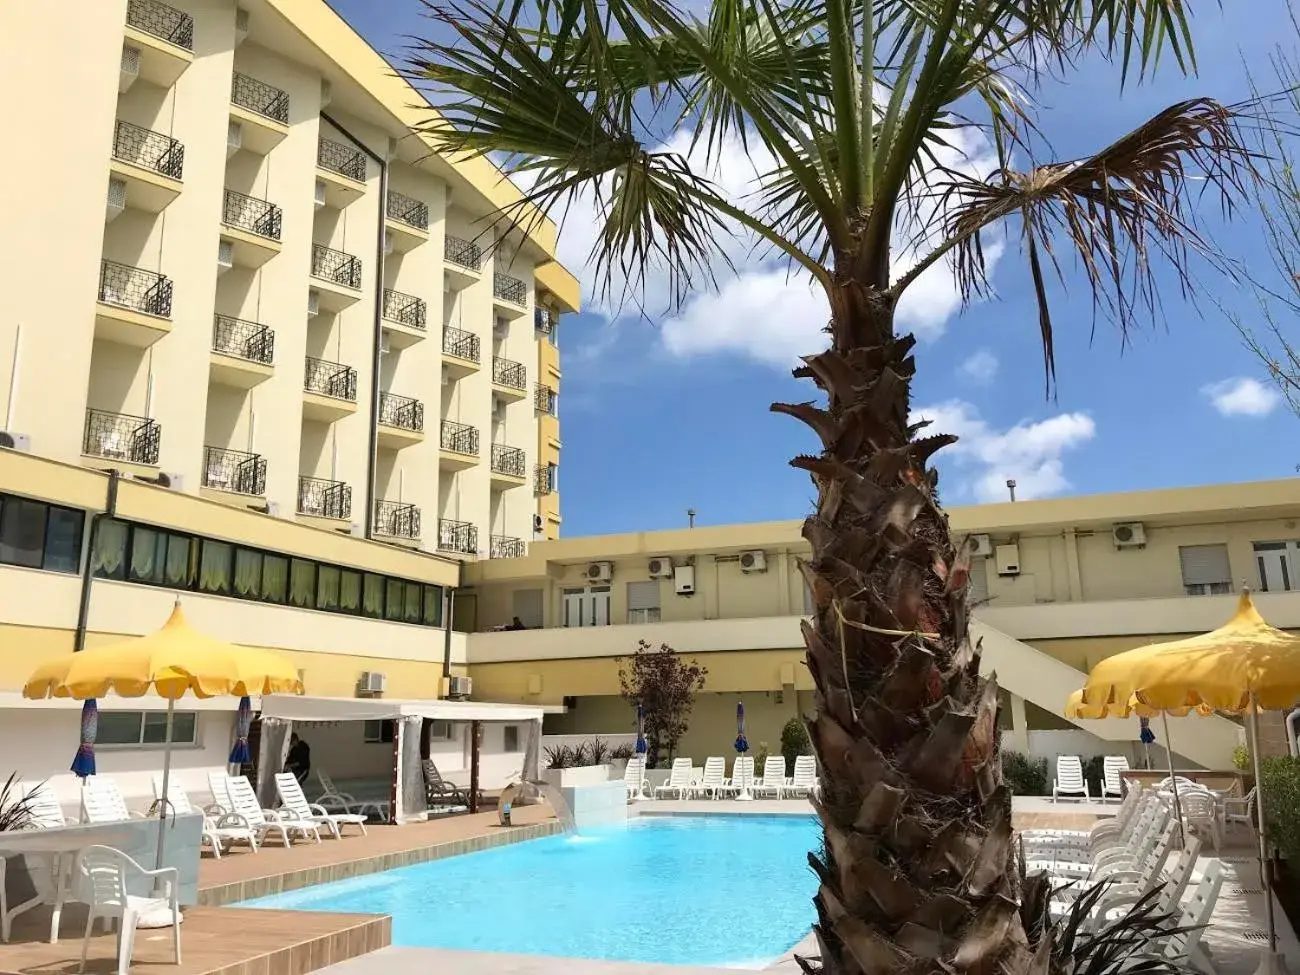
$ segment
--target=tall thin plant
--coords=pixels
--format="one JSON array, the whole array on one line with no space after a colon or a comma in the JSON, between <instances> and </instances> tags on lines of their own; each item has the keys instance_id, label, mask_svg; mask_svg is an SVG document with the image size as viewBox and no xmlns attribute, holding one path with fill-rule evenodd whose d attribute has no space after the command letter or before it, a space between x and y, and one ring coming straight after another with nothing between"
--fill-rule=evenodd
<instances>
[{"instance_id":1,"label":"tall thin plant","mask_svg":"<svg viewBox=\"0 0 1300 975\"><path fill-rule=\"evenodd\" d=\"M35 821L35 812L34 791L20 790L21 784L15 772L6 779L0 791L0 832L14 831L31 828Z\"/></svg>"}]
</instances>

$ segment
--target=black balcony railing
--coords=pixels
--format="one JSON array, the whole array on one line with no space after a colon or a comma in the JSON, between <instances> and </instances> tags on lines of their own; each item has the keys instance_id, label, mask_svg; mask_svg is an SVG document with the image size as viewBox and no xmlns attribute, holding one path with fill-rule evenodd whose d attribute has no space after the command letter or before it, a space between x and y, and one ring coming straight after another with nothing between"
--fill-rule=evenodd
<instances>
[{"instance_id":1,"label":"black balcony railing","mask_svg":"<svg viewBox=\"0 0 1300 975\"><path fill-rule=\"evenodd\" d=\"M444 259L448 262L470 270L477 271L481 270L482 260L482 249L478 244L449 235L445 238Z\"/></svg>"},{"instance_id":2,"label":"black balcony railing","mask_svg":"<svg viewBox=\"0 0 1300 975\"><path fill-rule=\"evenodd\" d=\"M525 547L523 540L514 537L497 535L490 535L490 557L494 559L513 558L520 558L524 557Z\"/></svg>"},{"instance_id":3,"label":"black balcony railing","mask_svg":"<svg viewBox=\"0 0 1300 975\"><path fill-rule=\"evenodd\" d=\"M428 231L429 217L427 205L416 199L396 191L391 190L387 191L386 209L386 216L393 220L423 231Z\"/></svg>"},{"instance_id":4,"label":"black balcony railing","mask_svg":"<svg viewBox=\"0 0 1300 975\"><path fill-rule=\"evenodd\" d=\"M282 223L282 213L281 208L269 202L226 188L224 195L222 222L225 226L242 230L272 240L279 241L281 237Z\"/></svg>"},{"instance_id":5,"label":"black balcony railing","mask_svg":"<svg viewBox=\"0 0 1300 975\"><path fill-rule=\"evenodd\" d=\"M535 310L535 329L538 333L545 334L549 334L553 332L558 324L557 317L551 310L538 306Z\"/></svg>"},{"instance_id":6,"label":"black balcony railing","mask_svg":"<svg viewBox=\"0 0 1300 975\"><path fill-rule=\"evenodd\" d=\"M156 0L128 0L126 18L127 25L167 41L186 50L193 50L193 33L194 25L192 16Z\"/></svg>"},{"instance_id":7,"label":"black balcony railing","mask_svg":"<svg viewBox=\"0 0 1300 975\"><path fill-rule=\"evenodd\" d=\"M207 488L244 495L259 496L265 494L267 461L262 455L206 445L202 478L202 485Z\"/></svg>"},{"instance_id":8,"label":"black balcony railing","mask_svg":"<svg viewBox=\"0 0 1300 975\"><path fill-rule=\"evenodd\" d=\"M476 363L480 362L480 343L479 338L476 334L451 326L444 326L443 333L443 352Z\"/></svg>"},{"instance_id":9,"label":"black balcony railing","mask_svg":"<svg viewBox=\"0 0 1300 975\"><path fill-rule=\"evenodd\" d=\"M353 367L311 357L306 357L304 388L308 391L352 402L356 402L357 392L357 373Z\"/></svg>"},{"instance_id":10,"label":"black balcony railing","mask_svg":"<svg viewBox=\"0 0 1300 975\"><path fill-rule=\"evenodd\" d=\"M380 392L379 415L379 422L384 425L419 432L424 430L424 410L423 403L416 399L386 392Z\"/></svg>"},{"instance_id":11,"label":"black balcony railing","mask_svg":"<svg viewBox=\"0 0 1300 975\"><path fill-rule=\"evenodd\" d=\"M500 357L493 356L493 383L516 389L526 391L527 387L526 368L522 363Z\"/></svg>"},{"instance_id":12,"label":"black balcony railing","mask_svg":"<svg viewBox=\"0 0 1300 975\"><path fill-rule=\"evenodd\" d=\"M522 478L525 476L526 464L525 454L522 449L501 444L493 443L491 451L491 472Z\"/></svg>"},{"instance_id":13,"label":"black balcony railing","mask_svg":"<svg viewBox=\"0 0 1300 975\"><path fill-rule=\"evenodd\" d=\"M269 328L258 323L236 319L216 314L214 321L213 350L226 355L268 365L273 364L274 348L274 332Z\"/></svg>"},{"instance_id":14,"label":"black balcony railing","mask_svg":"<svg viewBox=\"0 0 1300 975\"><path fill-rule=\"evenodd\" d=\"M383 293L382 318L410 327L423 330L427 324L427 306L424 299L386 288Z\"/></svg>"},{"instance_id":15,"label":"black balcony railing","mask_svg":"<svg viewBox=\"0 0 1300 975\"><path fill-rule=\"evenodd\" d=\"M534 493L538 495L547 495L555 492L556 488L555 466L551 465L537 465L534 470Z\"/></svg>"},{"instance_id":16,"label":"black balcony railing","mask_svg":"<svg viewBox=\"0 0 1300 975\"><path fill-rule=\"evenodd\" d=\"M262 116L284 124L289 124L289 97L287 92L243 74L235 72L232 81L231 101L235 105Z\"/></svg>"},{"instance_id":17,"label":"black balcony railing","mask_svg":"<svg viewBox=\"0 0 1300 975\"><path fill-rule=\"evenodd\" d=\"M348 484L337 481L304 476L299 476L297 511L305 515L333 519L346 520L351 518L352 488Z\"/></svg>"},{"instance_id":18,"label":"black balcony railing","mask_svg":"<svg viewBox=\"0 0 1300 975\"><path fill-rule=\"evenodd\" d=\"M521 306L527 306L527 289L525 283L521 280L509 275L498 273L494 275L494 287L493 292L495 298Z\"/></svg>"},{"instance_id":19,"label":"black balcony railing","mask_svg":"<svg viewBox=\"0 0 1300 975\"><path fill-rule=\"evenodd\" d=\"M318 166L323 169L337 173L358 182L364 182L366 178L366 160L363 152L343 144L322 138L318 142Z\"/></svg>"},{"instance_id":20,"label":"black balcony railing","mask_svg":"<svg viewBox=\"0 0 1300 975\"><path fill-rule=\"evenodd\" d=\"M113 147L113 158L146 169L177 180L182 178L184 158L184 147L179 141L166 135L118 119L115 129Z\"/></svg>"},{"instance_id":21,"label":"black balcony railing","mask_svg":"<svg viewBox=\"0 0 1300 975\"><path fill-rule=\"evenodd\" d=\"M375 521L374 530L377 535L409 539L419 539L421 534L421 511L413 504L380 500L375 502Z\"/></svg>"},{"instance_id":22,"label":"black balcony railing","mask_svg":"<svg viewBox=\"0 0 1300 975\"><path fill-rule=\"evenodd\" d=\"M445 519L440 519L438 523L438 536L437 547L439 551L476 555L478 551L477 528L471 523Z\"/></svg>"},{"instance_id":23,"label":"black balcony railing","mask_svg":"<svg viewBox=\"0 0 1300 975\"><path fill-rule=\"evenodd\" d=\"M157 466L161 439L161 429L156 420L94 409L88 409L82 451L86 455L150 466Z\"/></svg>"},{"instance_id":24,"label":"black balcony railing","mask_svg":"<svg viewBox=\"0 0 1300 975\"><path fill-rule=\"evenodd\" d=\"M162 318L170 318L174 283L164 275L143 269L102 260L98 292L98 301Z\"/></svg>"},{"instance_id":25,"label":"black balcony railing","mask_svg":"<svg viewBox=\"0 0 1300 975\"><path fill-rule=\"evenodd\" d=\"M318 278L336 283L349 288L359 290L362 282L362 266L359 258L341 251L337 251L320 244L313 244L311 268L311 274Z\"/></svg>"},{"instance_id":26,"label":"black balcony railing","mask_svg":"<svg viewBox=\"0 0 1300 975\"><path fill-rule=\"evenodd\" d=\"M544 384L538 383L535 387L535 411L556 416L557 410L558 392Z\"/></svg>"},{"instance_id":27,"label":"black balcony railing","mask_svg":"<svg viewBox=\"0 0 1300 975\"><path fill-rule=\"evenodd\" d=\"M479 452L479 432L476 428L469 425L443 419L440 430L440 445L441 449L463 454L477 456Z\"/></svg>"}]
</instances>

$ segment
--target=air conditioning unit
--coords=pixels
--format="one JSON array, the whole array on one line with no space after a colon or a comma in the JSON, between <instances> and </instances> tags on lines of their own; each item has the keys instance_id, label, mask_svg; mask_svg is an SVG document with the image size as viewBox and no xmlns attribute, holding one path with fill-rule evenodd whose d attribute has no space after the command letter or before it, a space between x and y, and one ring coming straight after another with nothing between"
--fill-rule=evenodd
<instances>
[{"instance_id":1,"label":"air conditioning unit","mask_svg":"<svg viewBox=\"0 0 1300 975\"><path fill-rule=\"evenodd\" d=\"M242 123L231 121L228 125L227 147L226 154L228 159L241 150L243 129Z\"/></svg>"},{"instance_id":2,"label":"air conditioning unit","mask_svg":"<svg viewBox=\"0 0 1300 975\"><path fill-rule=\"evenodd\" d=\"M996 546L994 552L997 573L1001 576L1012 576L1019 575L1021 571L1020 564L1020 556L1018 544L1014 543L1009 543Z\"/></svg>"},{"instance_id":3,"label":"air conditioning unit","mask_svg":"<svg viewBox=\"0 0 1300 975\"><path fill-rule=\"evenodd\" d=\"M219 240L217 260L219 274L233 267L234 259L234 246L233 242L223 239Z\"/></svg>"},{"instance_id":4,"label":"air conditioning unit","mask_svg":"<svg viewBox=\"0 0 1300 975\"><path fill-rule=\"evenodd\" d=\"M310 318L319 315L319 292L313 289L309 289L307 300L307 313Z\"/></svg>"},{"instance_id":5,"label":"air conditioning unit","mask_svg":"<svg viewBox=\"0 0 1300 975\"><path fill-rule=\"evenodd\" d=\"M109 179L106 209L106 223L112 221L125 209L127 201L126 196L126 182L118 179Z\"/></svg>"},{"instance_id":6,"label":"air conditioning unit","mask_svg":"<svg viewBox=\"0 0 1300 975\"><path fill-rule=\"evenodd\" d=\"M320 180L316 180L314 186L314 204L317 209L323 208L326 204L326 187L324 181Z\"/></svg>"},{"instance_id":7,"label":"air conditioning unit","mask_svg":"<svg viewBox=\"0 0 1300 975\"><path fill-rule=\"evenodd\" d=\"M281 509L278 501L267 501L265 513L269 516L274 518L280 516Z\"/></svg>"},{"instance_id":8,"label":"air conditioning unit","mask_svg":"<svg viewBox=\"0 0 1300 975\"><path fill-rule=\"evenodd\" d=\"M1112 530L1113 542L1116 548L1144 548L1146 543L1145 528L1143 523L1137 522L1130 523L1120 523L1113 525Z\"/></svg>"},{"instance_id":9,"label":"air conditioning unit","mask_svg":"<svg viewBox=\"0 0 1300 975\"><path fill-rule=\"evenodd\" d=\"M381 335L380 346L379 351L381 355L386 355L391 353L391 347L390 336L386 333Z\"/></svg>"},{"instance_id":10,"label":"air conditioning unit","mask_svg":"<svg viewBox=\"0 0 1300 975\"><path fill-rule=\"evenodd\" d=\"M663 578L672 577L674 569L671 557L656 557L649 560L648 568L651 578Z\"/></svg>"},{"instance_id":11,"label":"air conditioning unit","mask_svg":"<svg viewBox=\"0 0 1300 975\"><path fill-rule=\"evenodd\" d=\"M450 676L448 683L448 697L454 699L465 699L471 696L472 690L472 678L465 676Z\"/></svg>"},{"instance_id":12,"label":"air conditioning unit","mask_svg":"<svg viewBox=\"0 0 1300 975\"><path fill-rule=\"evenodd\" d=\"M761 573L766 571L766 563L765 552L761 550L751 550L740 553L739 563L742 573Z\"/></svg>"},{"instance_id":13,"label":"air conditioning unit","mask_svg":"<svg viewBox=\"0 0 1300 975\"><path fill-rule=\"evenodd\" d=\"M391 255L394 250L394 244L391 234L385 230L383 240L383 253L386 255Z\"/></svg>"},{"instance_id":14,"label":"air conditioning unit","mask_svg":"<svg viewBox=\"0 0 1300 975\"><path fill-rule=\"evenodd\" d=\"M351 523L349 527L349 533L351 536L360 538L364 536L364 526L360 523Z\"/></svg>"},{"instance_id":15,"label":"air conditioning unit","mask_svg":"<svg viewBox=\"0 0 1300 975\"><path fill-rule=\"evenodd\" d=\"M357 689L359 693L370 694L383 694L386 688L386 675L381 672L363 672L358 682Z\"/></svg>"},{"instance_id":16,"label":"air conditioning unit","mask_svg":"<svg viewBox=\"0 0 1300 975\"><path fill-rule=\"evenodd\" d=\"M976 534L970 536L971 548L971 553L973 557L988 557L993 555L993 547L990 535L986 534Z\"/></svg>"},{"instance_id":17,"label":"air conditioning unit","mask_svg":"<svg viewBox=\"0 0 1300 975\"><path fill-rule=\"evenodd\" d=\"M322 109L330 104L332 95L332 89L330 81L322 79L320 85L320 105Z\"/></svg>"},{"instance_id":18,"label":"air conditioning unit","mask_svg":"<svg viewBox=\"0 0 1300 975\"><path fill-rule=\"evenodd\" d=\"M184 476L179 472L160 472L152 481L162 487L177 491L183 491Z\"/></svg>"},{"instance_id":19,"label":"air conditioning unit","mask_svg":"<svg viewBox=\"0 0 1300 975\"><path fill-rule=\"evenodd\" d=\"M243 42L247 37L249 33L249 11L241 7L237 7L235 13L235 20L236 46Z\"/></svg>"},{"instance_id":20,"label":"air conditioning unit","mask_svg":"<svg viewBox=\"0 0 1300 975\"><path fill-rule=\"evenodd\" d=\"M608 561L590 563L587 567L585 574L587 581L597 583L607 583L611 581L612 577L612 563Z\"/></svg>"},{"instance_id":21,"label":"air conditioning unit","mask_svg":"<svg viewBox=\"0 0 1300 975\"><path fill-rule=\"evenodd\" d=\"M128 45L124 45L122 51L119 80L119 92L125 93L139 77L141 53L139 49Z\"/></svg>"},{"instance_id":22,"label":"air conditioning unit","mask_svg":"<svg viewBox=\"0 0 1300 975\"><path fill-rule=\"evenodd\" d=\"M0 448L9 449L25 452L30 452L31 447L29 435L10 431L0 430Z\"/></svg>"},{"instance_id":23,"label":"air conditioning unit","mask_svg":"<svg viewBox=\"0 0 1300 975\"><path fill-rule=\"evenodd\" d=\"M685 596L695 595L695 588L694 565L689 565L674 566L673 573L675 594Z\"/></svg>"}]
</instances>

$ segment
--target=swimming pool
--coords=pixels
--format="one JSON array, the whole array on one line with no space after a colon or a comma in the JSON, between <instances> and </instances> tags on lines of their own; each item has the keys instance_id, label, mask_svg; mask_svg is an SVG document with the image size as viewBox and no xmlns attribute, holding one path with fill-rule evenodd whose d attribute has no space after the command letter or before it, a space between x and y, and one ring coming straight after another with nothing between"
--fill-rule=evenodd
<instances>
[{"instance_id":1,"label":"swimming pool","mask_svg":"<svg viewBox=\"0 0 1300 975\"><path fill-rule=\"evenodd\" d=\"M421 864L240 903L239 907L389 914L393 916L393 944L611 960L758 968L785 953L806 936L815 918L811 899L818 884L807 864L807 854L822 842L815 816L792 816L649 816L629 820L626 828L550 837Z\"/></svg>"}]
</instances>

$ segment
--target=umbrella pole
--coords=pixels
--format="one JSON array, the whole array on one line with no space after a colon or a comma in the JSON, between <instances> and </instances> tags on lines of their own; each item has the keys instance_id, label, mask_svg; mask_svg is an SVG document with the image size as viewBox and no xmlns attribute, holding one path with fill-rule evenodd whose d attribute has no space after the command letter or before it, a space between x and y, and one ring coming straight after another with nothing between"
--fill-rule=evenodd
<instances>
[{"instance_id":1,"label":"umbrella pole","mask_svg":"<svg viewBox=\"0 0 1300 975\"><path fill-rule=\"evenodd\" d=\"M162 781L162 795L159 802L159 817L155 869L161 869L163 865L165 826L169 801L169 787L175 699L169 697L167 706Z\"/></svg>"},{"instance_id":2,"label":"umbrella pole","mask_svg":"<svg viewBox=\"0 0 1300 975\"><path fill-rule=\"evenodd\" d=\"M1252 693L1249 714L1249 722L1252 740L1252 761L1255 780L1256 810L1258 821L1259 850L1261 874L1264 879L1264 893L1268 926L1269 946L1256 971L1256 975L1286 971L1285 966L1277 951L1277 940L1271 879L1271 866L1267 857L1266 837L1258 730L1258 702Z\"/></svg>"},{"instance_id":3,"label":"umbrella pole","mask_svg":"<svg viewBox=\"0 0 1300 975\"><path fill-rule=\"evenodd\" d=\"M1177 784L1177 777L1174 769L1170 733L1167 718L1167 712L1162 710L1161 713L1163 730L1165 737L1165 746L1168 762L1168 768L1173 796L1173 801L1176 818L1179 826L1179 834L1182 842L1187 843L1187 835L1182 816Z\"/></svg>"}]
</instances>

